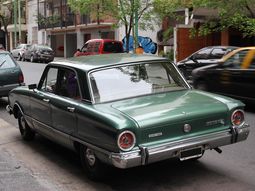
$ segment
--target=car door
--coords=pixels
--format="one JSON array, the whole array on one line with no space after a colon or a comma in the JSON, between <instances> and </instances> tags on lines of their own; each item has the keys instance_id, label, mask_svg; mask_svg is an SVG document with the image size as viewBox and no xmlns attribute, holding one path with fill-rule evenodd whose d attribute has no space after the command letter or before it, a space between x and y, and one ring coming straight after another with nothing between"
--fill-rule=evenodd
<instances>
[{"instance_id":1,"label":"car door","mask_svg":"<svg viewBox=\"0 0 255 191\"><path fill-rule=\"evenodd\" d=\"M55 134L52 128L52 116L51 101L55 94L57 82L58 70L57 68L47 67L44 72L37 89L34 90L35 93L33 95L30 99L31 115L33 119L33 123L36 130L40 132L42 134L50 138L54 138Z\"/></svg>"},{"instance_id":2,"label":"car door","mask_svg":"<svg viewBox=\"0 0 255 191\"><path fill-rule=\"evenodd\" d=\"M231 89L230 94L236 96L237 98L244 99L255 99L254 93L255 83L254 76L255 78L255 50L253 49L249 50L248 49L240 51L233 56L233 58L238 59L237 63L234 64L229 71L230 75L231 85Z\"/></svg>"},{"instance_id":3,"label":"car door","mask_svg":"<svg viewBox=\"0 0 255 191\"><path fill-rule=\"evenodd\" d=\"M58 68L59 70L57 87L56 91L56 95L51 99L52 119L52 125L58 134L57 139L58 142L68 146L69 142L69 135L73 135L77 130L76 110L79 105L81 101L81 97L79 85L78 80L78 76L75 71L70 69L64 68Z\"/></svg>"},{"instance_id":4,"label":"car door","mask_svg":"<svg viewBox=\"0 0 255 191\"><path fill-rule=\"evenodd\" d=\"M241 68L241 65L243 61L246 54L247 54L248 50L241 50L228 59L224 62L222 67L217 67L217 72L214 76L215 80L213 80L215 85L214 87L214 91L225 94L226 95L238 97L242 96L243 92L242 93L243 85L247 79L247 78L244 74L245 70Z\"/></svg>"}]
</instances>

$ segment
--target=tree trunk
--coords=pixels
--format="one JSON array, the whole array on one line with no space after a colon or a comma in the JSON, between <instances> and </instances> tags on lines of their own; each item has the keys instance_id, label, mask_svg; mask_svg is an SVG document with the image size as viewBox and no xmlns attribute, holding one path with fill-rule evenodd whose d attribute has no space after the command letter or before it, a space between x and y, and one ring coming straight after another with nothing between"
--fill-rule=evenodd
<instances>
[{"instance_id":1,"label":"tree trunk","mask_svg":"<svg viewBox=\"0 0 255 191\"><path fill-rule=\"evenodd\" d=\"M6 50L10 51L8 50L10 50L9 45L9 39L7 25L3 16L1 15L0 14L0 18L3 24L5 33L6 44L5 45Z\"/></svg>"}]
</instances>

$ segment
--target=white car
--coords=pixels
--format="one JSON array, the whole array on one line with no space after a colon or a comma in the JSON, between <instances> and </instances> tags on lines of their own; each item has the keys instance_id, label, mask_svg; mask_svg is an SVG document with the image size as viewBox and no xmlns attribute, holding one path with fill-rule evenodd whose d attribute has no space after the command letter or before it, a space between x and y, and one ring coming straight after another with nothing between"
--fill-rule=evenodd
<instances>
[{"instance_id":1,"label":"white car","mask_svg":"<svg viewBox=\"0 0 255 191\"><path fill-rule=\"evenodd\" d=\"M11 51L12 56L18 60L25 60L22 58L24 58L23 56L24 52L32 45L26 44L19 44L18 46Z\"/></svg>"}]
</instances>

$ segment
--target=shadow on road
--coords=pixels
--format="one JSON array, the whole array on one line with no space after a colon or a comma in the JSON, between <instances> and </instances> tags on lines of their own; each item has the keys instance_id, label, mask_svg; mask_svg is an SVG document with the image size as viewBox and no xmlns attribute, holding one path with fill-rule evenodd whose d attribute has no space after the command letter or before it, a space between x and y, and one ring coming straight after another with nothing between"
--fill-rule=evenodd
<instances>
[{"instance_id":1,"label":"shadow on road","mask_svg":"<svg viewBox=\"0 0 255 191\"><path fill-rule=\"evenodd\" d=\"M7 98L0 98L0 109L4 108L5 110L5 108L8 103L8 102Z\"/></svg>"}]
</instances>

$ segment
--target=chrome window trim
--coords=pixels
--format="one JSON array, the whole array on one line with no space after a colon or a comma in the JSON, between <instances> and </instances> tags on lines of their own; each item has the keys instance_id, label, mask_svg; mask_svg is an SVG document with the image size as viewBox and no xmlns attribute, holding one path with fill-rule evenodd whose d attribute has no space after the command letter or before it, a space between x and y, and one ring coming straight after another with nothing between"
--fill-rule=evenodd
<instances>
[{"instance_id":1,"label":"chrome window trim","mask_svg":"<svg viewBox=\"0 0 255 191\"><path fill-rule=\"evenodd\" d=\"M134 65L141 64L145 64L149 62L152 63L162 63L171 64L175 69L178 73L181 78L187 87L187 89L191 89L191 87L186 80L182 75L179 70L177 66L172 62L168 62L170 61L168 60L161 59L163 60L159 60L143 61L133 62L126 64L125 63L117 65L112 65L105 67L103 67L91 70L87 72L87 77L89 85L88 84L91 100L92 104L96 104L93 93L91 84L90 75L91 73L104 70L115 68L121 67ZM111 101L107 101L107 102L118 101L116 100L112 100ZM161 93L165 93L167 92L163 92ZM123 98L126 99L128 98Z\"/></svg>"}]
</instances>

